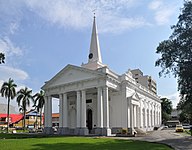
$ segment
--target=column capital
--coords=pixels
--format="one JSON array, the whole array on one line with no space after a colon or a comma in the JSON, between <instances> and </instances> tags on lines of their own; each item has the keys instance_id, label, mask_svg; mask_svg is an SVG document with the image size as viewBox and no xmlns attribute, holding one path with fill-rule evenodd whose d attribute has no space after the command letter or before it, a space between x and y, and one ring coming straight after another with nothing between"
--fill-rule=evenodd
<instances>
[{"instance_id":1,"label":"column capital","mask_svg":"<svg viewBox=\"0 0 192 150\"><path fill-rule=\"evenodd\" d=\"M85 94L87 90L86 89L82 89L81 92L85 92Z\"/></svg>"}]
</instances>

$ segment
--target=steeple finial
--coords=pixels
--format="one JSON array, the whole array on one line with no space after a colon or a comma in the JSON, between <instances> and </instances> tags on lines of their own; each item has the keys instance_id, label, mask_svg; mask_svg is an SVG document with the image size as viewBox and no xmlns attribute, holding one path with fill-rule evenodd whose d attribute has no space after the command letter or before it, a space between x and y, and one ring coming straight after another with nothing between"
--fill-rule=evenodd
<instances>
[{"instance_id":1,"label":"steeple finial","mask_svg":"<svg viewBox=\"0 0 192 150\"><path fill-rule=\"evenodd\" d=\"M91 40L90 49L89 58L88 62L94 62L96 61L102 63L100 48L98 37L96 22L95 12L94 15L93 24L92 33Z\"/></svg>"}]
</instances>

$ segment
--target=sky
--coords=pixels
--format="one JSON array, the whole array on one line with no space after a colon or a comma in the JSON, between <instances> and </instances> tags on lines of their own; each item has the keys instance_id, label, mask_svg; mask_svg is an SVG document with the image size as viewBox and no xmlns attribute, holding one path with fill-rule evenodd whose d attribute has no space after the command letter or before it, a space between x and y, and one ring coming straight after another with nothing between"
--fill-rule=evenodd
<instances>
[{"instance_id":1,"label":"sky","mask_svg":"<svg viewBox=\"0 0 192 150\"><path fill-rule=\"evenodd\" d=\"M34 93L38 92L44 84L44 82L50 79L68 64L80 66L83 63L87 63L90 44L93 19L93 14L96 13L96 20L103 63L108 65L111 70L121 75L129 69L141 69L145 75L151 75L157 83L158 96L166 97L172 100L173 106L175 108L179 100L179 95L177 89L177 80L171 75L159 78L160 67L155 67L155 61L161 56L156 53L156 48L161 41L168 39L172 32L171 26L177 23L181 8L183 7L183 0L26 0L0 0L0 52L5 53L6 59L5 64L0 64L0 86L11 77L18 86L17 90L26 86L34 91ZM4 98L0 97L0 103L8 103ZM15 100L10 103L16 105ZM56 109L52 111L58 111Z\"/></svg>"}]
</instances>

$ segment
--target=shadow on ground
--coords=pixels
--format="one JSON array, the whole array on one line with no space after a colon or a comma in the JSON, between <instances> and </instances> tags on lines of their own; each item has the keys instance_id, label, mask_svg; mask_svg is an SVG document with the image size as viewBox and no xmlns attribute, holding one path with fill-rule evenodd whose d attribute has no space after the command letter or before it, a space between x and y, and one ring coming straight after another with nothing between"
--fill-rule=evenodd
<instances>
[{"instance_id":1,"label":"shadow on ground","mask_svg":"<svg viewBox=\"0 0 192 150\"><path fill-rule=\"evenodd\" d=\"M32 150L59 150L63 149L68 150L105 150L142 150L170 150L172 149L164 145L156 143L150 143L142 141L123 140L115 140L112 142L104 142L98 143L100 142L94 143L55 143L39 144L33 145L33 146Z\"/></svg>"}]
</instances>

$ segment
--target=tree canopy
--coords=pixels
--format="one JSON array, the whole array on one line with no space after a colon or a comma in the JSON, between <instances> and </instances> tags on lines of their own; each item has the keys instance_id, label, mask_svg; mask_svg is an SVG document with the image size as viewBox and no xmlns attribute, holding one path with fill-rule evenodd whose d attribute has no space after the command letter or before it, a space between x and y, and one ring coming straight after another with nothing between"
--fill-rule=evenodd
<instances>
[{"instance_id":1,"label":"tree canopy","mask_svg":"<svg viewBox=\"0 0 192 150\"><path fill-rule=\"evenodd\" d=\"M2 53L0 53L0 64L5 63L4 59L5 61L5 55Z\"/></svg>"},{"instance_id":2,"label":"tree canopy","mask_svg":"<svg viewBox=\"0 0 192 150\"><path fill-rule=\"evenodd\" d=\"M189 1L185 0L184 2L184 6L181 10L181 14L179 15L177 24L172 26L171 28L173 32L169 38L168 40L165 40L160 43L157 48L156 53L161 54L161 57L157 60L155 64L156 66L160 66L162 69L160 73L160 77L163 73L165 75L171 73L176 77L177 77L178 86L178 90L180 93L181 97L182 105L181 109L183 109L188 105L191 109L192 107L192 1ZM188 110L188 114L192 114L192 109Z\"/></svg>"},{"instance_id":3,"label":"tree canopy","mask_svg":"<svg viewBox=\"0 0 192 150\"><path fill-rule=\"evenodd\" d=\"M9 118L9 114L10 100L14 99L16 95L16 89L17 85L15 84L13 79L9 78L8 82L4 82L0 90L1 94L1 96L7 98L8 102L7 111L7 132L8 134L9 126L9 121L10 123Z\"/></svg>"},{"instance_id":4,"label":"tree canopy","mask_svg":"<svg viewBox=\"0 0 192 150\"><path fill-rule=\"evenodd\" d=\"M170 115L172 111L172 103L169 99L165 98L161 98L162 102L161 103L162 115L162 119L163 123L164 123L170 119Z\"/></svg>"},{"instance_id":5,"label":"tree canopy","mask_svg":"<svg viewBox=\"0 0 192 150\"><path fill-rule=\"evenodd\" d=\"M32 94L32 90L29 90L26 86L24 89L20 89L17 93L17 97L16 102L17 100L18 106L20 106L23 110L24 120L23 129L25 129L25 123L26 115L27 107L31 106L30 105L30 101L34 102Z\"/></svg>"}]
</instances>

